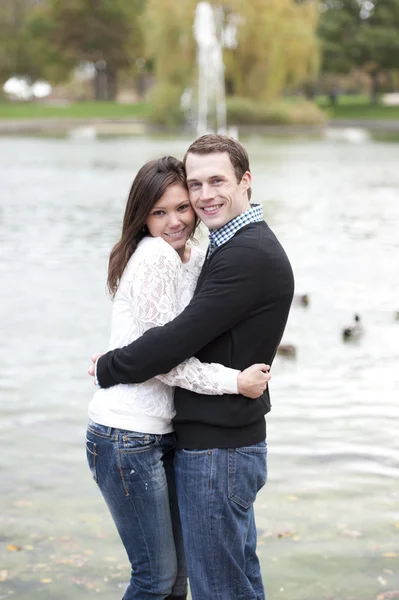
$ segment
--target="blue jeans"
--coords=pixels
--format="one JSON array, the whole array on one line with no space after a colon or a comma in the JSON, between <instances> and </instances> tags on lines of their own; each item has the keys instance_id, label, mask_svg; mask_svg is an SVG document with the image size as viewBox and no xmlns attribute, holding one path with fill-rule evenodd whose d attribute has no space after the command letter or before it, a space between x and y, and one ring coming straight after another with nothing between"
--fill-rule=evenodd
<instances>
[{"instance_id":1,"label":"blue jeans","mask_svg":"<svg viewBox=\"0 0 399 600\"><path fill-rule=\"evenodd\" d=\"M157 435L120 430L89 422L87 430L86 445L88 463L94 479L97 483L107 504L127 553L132 569L131 580L122 600L163 600L172 593L172 597L183 598L187 592L187 578L180 521L177 503L173 465L175 442L175 434Z\"/></svg>"},{"instance_id":2,"label":"blue jeans","mask_svg":"<svg viewBox=\"0 0 399 600\"><path fill-rule=\"evenodd\" d=\"M264 600L265 596L261 577L259 560L256 554L256 531L253 506L257 493L267 480L266 441L256 445L234 449L176 450L175 463L176 482L191 591L193 600Z\"/></svg>"}]
</instances>

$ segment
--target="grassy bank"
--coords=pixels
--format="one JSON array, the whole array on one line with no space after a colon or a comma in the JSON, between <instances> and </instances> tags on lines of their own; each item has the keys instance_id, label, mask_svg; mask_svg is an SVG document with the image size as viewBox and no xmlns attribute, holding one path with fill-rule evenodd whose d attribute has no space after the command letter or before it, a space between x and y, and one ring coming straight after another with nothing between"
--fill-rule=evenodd
<instances>
[{"instance_id":1,"label":"grassy bank","mask_svg":"<svg viewBox=\"0 0 399 600\"><path fill-rule=\"evenodd\" d=\"M365 95L356 95L340 96L338 95L335 106L332 106L327 96L321 96L316 99L316 103L321 109L326 110L331 118L344 119L395 120L399 118L399 106L385 106L381 104L372 104L369 97Z\"/></svg>"},{"instance_id":2,"label":"grassy bank","mask_svg":"<svg viewBox=\"0 0 399 600\"><path fill-rule=\"evenodd\" d=\"M87 119L93 118L114 119L128 119L130 118L143 119L147 117L150 111L150 105L144 102L135 104L118 104L114 102L82 102L59 105L39 103L24 102L18 103L0 102L0 119L24 119L47 118L67 118L74 119L78 118Z\"/></svg>"},{"instance_id":3,"label":"grassy bank","mask_svg":"<svg viewBox=\"0 0 399 600\"><path fill-rule=\"evenodd\" d=\"M89 119L93 118L102 119L147 119L151 113L152 105L148 101L135 104L118 104L114 102L80 102L61 105L25 102L15 103L0 101L0 119L19 119L52 118ZM399 119L399 106L387 106L370 104L369 97L361 95L353 95L349 96L338 96L336 104L333 108L327 96L321 96L316 99L316 105L327 113L330 118L347 119L392 120ZM275 106L281 106L278 112L285 111L290 104L294 108L298 103L298 99L287 99ZM262 114L270 111L272 107L265 105L259 105L258 109ZM298 121L306 120L307 115L298 115ZM272 123L277 119L270 118ZM246 116L248 111L244 111Z\"/></svg>"}]
</instances>

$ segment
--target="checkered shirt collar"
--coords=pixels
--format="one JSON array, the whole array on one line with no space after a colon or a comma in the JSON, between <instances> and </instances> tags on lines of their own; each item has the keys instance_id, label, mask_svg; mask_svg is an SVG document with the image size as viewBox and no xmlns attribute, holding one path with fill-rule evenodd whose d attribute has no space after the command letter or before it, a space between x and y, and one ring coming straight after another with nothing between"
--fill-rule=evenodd
<instances>
[{"instance_id":1,"label":"checkered shirt collar","mask_svg":"<svg viewBox=\"0 0 399 600\"><path fill-rule=\"evenodd\" d=\"M209 258L213 251L228 241L242 228L251 223L264 221L262 206L259 204L251 204L251 208L250 208L230 221L220 228L215 230L210 230L209 240L209 244L207 256Z\"/></svg>"}]
</instances>

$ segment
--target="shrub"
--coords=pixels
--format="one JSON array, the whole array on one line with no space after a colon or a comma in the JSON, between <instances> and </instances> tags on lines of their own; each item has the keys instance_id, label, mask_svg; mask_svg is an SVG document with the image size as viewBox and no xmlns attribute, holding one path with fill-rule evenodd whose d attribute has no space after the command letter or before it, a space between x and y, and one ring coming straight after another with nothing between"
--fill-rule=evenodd
<instances>
[{"instance_id":1,"label":"shrub","mask_svg":"<svg viewBox=\"0 0 399 600\"><path fill-rule=\"evenodd\" d=\"M180 104L181 93L177 87L167 83L163 83L155 86L150 95L151 110L149 118L152 123L170 126L180 125L184 123L185 119L184 113L181 109Z\"/></svg>"},{"instance_id":2,"label":"shrub","mask_svg":"<svg viewBox=\"0 0 399 600\"><path fill-rule=\"evenodd\" d=\"M266 101L262 102L252 100L248 98L234 97L227 98L227 120L230 125L289 125L312 124L321 124L325 122L327 116L315 104L309 101L301 100L284 100L269 102Z\"/></svg>"}]
</instances>

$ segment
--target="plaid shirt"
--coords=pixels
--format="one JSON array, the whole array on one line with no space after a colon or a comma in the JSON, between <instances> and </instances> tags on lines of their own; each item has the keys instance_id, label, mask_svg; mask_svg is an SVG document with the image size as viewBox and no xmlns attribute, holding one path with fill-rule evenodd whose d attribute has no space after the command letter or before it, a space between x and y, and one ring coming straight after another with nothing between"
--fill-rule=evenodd
<instances>
[{"instance_id":1,"label":"plaid shirt","mask_svg":"<svg viewBox=\"0 0 399 600\"><path fill-rule=\"evenodd\" d=\"M250 208L230 221L220 228L215 230L210 230L208 251L207 254L208 259L214 250L228 241L243 227L248 224L256 222L260 222L264 220L262 208L261 204L251 204L251 208Z\"/></svg>"}]
</instances>

